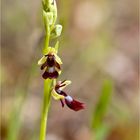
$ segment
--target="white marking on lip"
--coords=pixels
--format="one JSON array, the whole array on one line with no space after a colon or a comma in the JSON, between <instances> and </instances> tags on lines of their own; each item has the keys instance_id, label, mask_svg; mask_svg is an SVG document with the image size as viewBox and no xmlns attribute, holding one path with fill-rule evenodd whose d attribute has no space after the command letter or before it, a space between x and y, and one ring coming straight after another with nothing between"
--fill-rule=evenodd
<instances>
[{"instance_id":1,"label":"white marking on lip","mask_svg":"<svg viewBox=\"0 0 140 140\"><path fill-rule=\"evenodd\" d=\"M54 71L54 67L50 67L48 70L49 73L53 73Z\"/></svg>"},{"instance_id":2,"label":"white marking on lip","mask_svg":"<svg viewBox=\"0 0 140 140\"><path fill-rule=\"evenodd\" d=\"M74 101L73 100L73 98L72 97L68 95L68 96L65 97L66 100L70 102Z\"/></svg>"}]
</instances>

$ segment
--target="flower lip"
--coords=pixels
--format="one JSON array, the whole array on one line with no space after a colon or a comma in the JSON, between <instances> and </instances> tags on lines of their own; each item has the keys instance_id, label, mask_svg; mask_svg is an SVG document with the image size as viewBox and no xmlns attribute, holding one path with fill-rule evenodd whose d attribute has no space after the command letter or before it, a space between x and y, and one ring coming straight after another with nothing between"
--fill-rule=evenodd
<instances>
[{"instance_id":1,"label":"flower lip","mask_svg":"<svg viewBox=\"0 0 140 140\"><path fill-rule=\"evenodd\" d=\"M73 99L71 101L72 96L71 98L65 98L65 102L69 108L75 111L77 111L81 110L85 108L84 103L82 103L78 101Z\"/></svg>"},{"instance_id":2,"label":"flower lip","mask_svg":"<svg viewBox=\"0 0 140 140\"><path fill-rule=\"evenodd\" d=\"M48 79L56 79L59 75L57 71L51 72L51 73L47 71L45 71L42 76L44 79L50 78Z\"/></svg>"}]
</instances>

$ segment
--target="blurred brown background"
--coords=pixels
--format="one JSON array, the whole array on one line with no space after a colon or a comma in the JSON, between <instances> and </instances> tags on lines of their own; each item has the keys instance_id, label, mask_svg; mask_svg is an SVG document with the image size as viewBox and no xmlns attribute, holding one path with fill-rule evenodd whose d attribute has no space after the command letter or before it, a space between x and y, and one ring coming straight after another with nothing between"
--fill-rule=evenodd
<instances>
[{"instance_id":1,"label":"blurred brown background","mask_svg":"<svg viewBox=\"0 0 140 140\"><path fill-rule=\"evenodd\" d=\"M59 79L68 79L72 81L72 83L66 90L69 94L85 103L86 105L86 109L79 112L73 112L66 107L62 109L59 102L52 99L51 107L49 115L48 124L47 140L95 140L96 131L91 125L94 114L99 101L104 80L109 80L112 84L112 94L102 120L109 127L101 139L106 140L138 140L138 54L138 39L139 35L138 28L138 1L134 0L118 0L114 1L110 0L57 0L58 10L58 23L63 24L63 29L62 36L59 38L60 42L59 57L60 55L63 61L63 71ZM41 0L13 0L3 0L2 3L1 34L2 32L1 41L2 46L1 51L1 80L2 96L1 103L2 107L1 122L1 136L2 140L7 140L9 127L19 126L17 140L38 140L39 135L40 123L41 106L43 99L43 80L41 76L41 72L37 64L38 59L40 58L43 44L44 30L42 17L41 4ZM11 124L12 120L13 117L19 125Z\"/></svg>"}]
</instances>

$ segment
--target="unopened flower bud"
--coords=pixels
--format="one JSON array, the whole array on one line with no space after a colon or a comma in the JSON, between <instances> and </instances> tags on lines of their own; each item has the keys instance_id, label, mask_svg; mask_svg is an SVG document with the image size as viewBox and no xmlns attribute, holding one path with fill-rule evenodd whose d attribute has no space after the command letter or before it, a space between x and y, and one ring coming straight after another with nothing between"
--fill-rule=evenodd
<instances>
[{"instance_id":1,"label":"unopened flower bud","mask_svg":"<svg viewBox=\"0 0 140 140\"><path fill-rule=\"evenodd\" d=\"M51 12L47 12L43 11L43 15L45 24L47 24L52 25L53 23L53 13Z\"/></svg>"},{"instance_id":2,"label":"unopened flower bud","mask_svg":"<svg viewBox=\"0 0 140 140\"><path fill-rule=\"evenodd\" d=\"M56 38L60 36L62 31L62 25L58 24L59 25L56 25L52 31L51 36L52 39Z\"/></svg>"}]
</instances>

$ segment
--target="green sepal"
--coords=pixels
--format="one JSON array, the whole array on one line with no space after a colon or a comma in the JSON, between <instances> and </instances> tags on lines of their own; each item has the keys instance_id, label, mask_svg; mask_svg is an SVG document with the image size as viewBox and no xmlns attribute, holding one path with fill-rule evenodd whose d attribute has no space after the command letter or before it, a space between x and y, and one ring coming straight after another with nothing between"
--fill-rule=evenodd
<instances>
[{"instance_id":1,"label":"green sepal","mask_svg":"<svg viewBox=\"0 0 140 140\"><path fill-rule=\"evenodd\" d=\"M45 63L47 58L44 56L38 61L38 65L41 65Z\"/></svg>"},{"instance_id":2,"label":"green sepal","mask_svg":"<svg viewBox=\"0 0 140 140\"><path fill-rule=\"evenodd\" d=\"M51 93L53 98L56 100L64 99L65 97L64 96L59 94L53 89Z\"/></svg>"}]
</instances>

